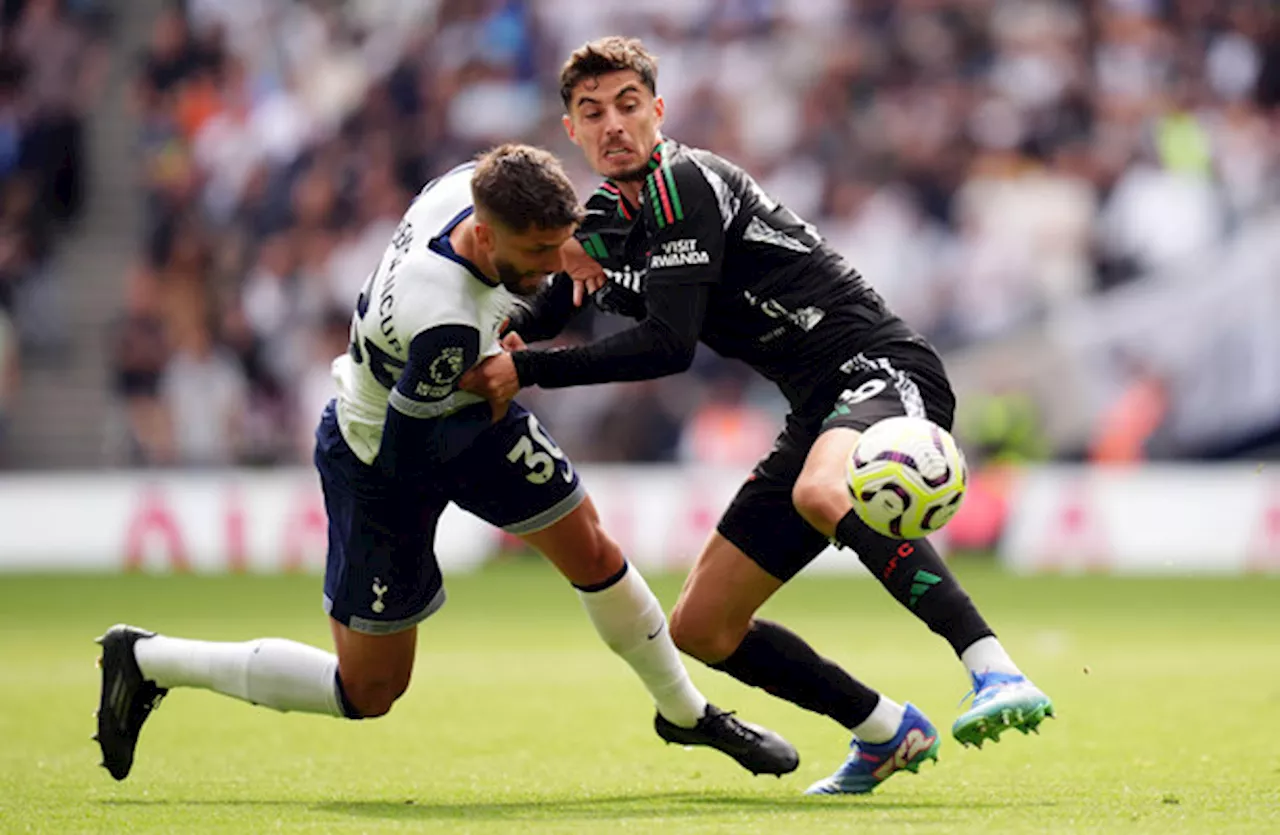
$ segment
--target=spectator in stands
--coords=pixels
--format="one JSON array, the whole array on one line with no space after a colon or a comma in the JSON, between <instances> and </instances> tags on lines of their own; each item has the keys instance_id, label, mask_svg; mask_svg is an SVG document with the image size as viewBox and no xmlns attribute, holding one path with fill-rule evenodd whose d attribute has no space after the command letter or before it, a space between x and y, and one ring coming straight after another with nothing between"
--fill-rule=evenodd
<instances>
[{"instance_id":1,"label":"spectator in stands","mask_svg":"<svg viewBox=\"0 0 1280 835\"><path fill-rule=\"evenodd\" d=\"M149 43L140 59L140 69L134 87L134 102L140 113L152 112L163 107L163 100L173 96L181 84L194 76L203 68L218 65L216 53L206 56L192 39L186 19L179 3L167 5L153 25Z\"/></svg>"},{"instance_id":2,"label":"spectator in stands","mask_svg":"<svg viewBox=\"0 0 1280 835\"><path fill-rule=\"evenodd\" d=\"M1116 398L1105 409L1097 424L1096 432L1090 443L1089 460L1094 463L1116 465L1137 463L1150 458L1150 445L1165 422L1169 409L1169 389L1164 379L1140 354L1130 351L1120 351L1115 359L1115 366L1121 374L1121 388Z\"/></svg>"},{"instance_id":3,"label":"spectator in stands","mask_svg":"<svg viewBox=\"0 0 1280 835\"><path fill-rule=\"evenodd\" d=\"M186 466L224 466L237 463L245 447L245 419L248 403L248 389L243 373L233 359L217 345L212 329L206 322L192 321L184 324L174 336L175 349L166 366L160 380L160 392L168 425L165 435L173 445L161 453L162 459Z\"/></svg>"},{"instance_id":4,"label":"spectator in stands","mask_svg":"<svg viewBox=\"0 0 1280 835\"><path fill-rule=\"evenodd\" d=\"M11 298L29 288L31 283L37 280L49 253L52 242L52 232L40 198L39 184L33 175L18 174L0 184L0 299Z\"/></svg>"},{"instance_id":5,"label":"spectator in stands","mask_svg":"<svg viewBox=\"0 0 1280 835\"><path fill-rule=\"evenodd\" d=\"M232 302L222 313L221 343L244 377L247 388L245 413L243 417L244 437L241 453L242 464L269 464L293 458L289 423L294 417L293 391L283 385L273 369L270 348L254 331L242 306ZM310 338L310 334L299 334L299 338Z\"/></svg>"},{"instance_id":6,"label":"spectator in stands","mask_svg":"<svg viewBox=\"0 0 1280 835\"><path fill-rule=\"evenodd\" d=\"M702 401L684 424L680 442L680 460L691 463L726 466L749 467L768 453L778 433L776 417L746 401L747 381L742 373L719 374L708 382L702 390Z\"/></svg>"},{"instance_id":7,"label":"spectator in stands","mask_svg":"<svg viewBox=\"0 0 1280 835\"><path fill-rule=\"evenodd\" d=\"M635 461L671 461L676 459L681 427L682 412L653 380L619 384L605 402L606 406L584 434L597 460L618 462Z\"/></svg>"},{"instance_id":8,"label":"spectator in stands","mask_svg":"<svg viewBox=\"0 0 1280 835\"><path fill-rule=\"evenodd\" d=\"M14 30L13 41L16 52L26 66L28 75L24 85L29 123L25 156L28 165L39 174L49 213L60 221L71 220L77 215L83 202L87 179L84 125L88 109L100 90L105 68L101 46L65 13L62 0L28 0Z\"/></svg>"},{"instance_id":9,"label":"spectator in stands","mask_svg":"<svg viewBox=\"0 0 1280 835\"><path fill-rule=\"evenodd\" d=\"M109 459L116 463L131 465L154 465L168 462L172 445L168 435L169 426L160 397L160 382L169 352L155 284L140 266L128 279L125 312L114 325L109 352L112 369L112 388L120 407L109 427L107 441Z\"/></svg>"},{"instance_id":10,"label":"spectator in stands","mask_svg":"<svg viewBox=\"0 0 1280 835\"><path fill-rule=\"evenodd\" d=\"M963 442L968 462L975 473L990 467L1001 467L1042 461L1049 457L1049 443L1042 430L1043 421L1038 404L1027 392L1012 388L963 399L959 406L956 418L956 433Z\"/></svg>"}]
</instances>

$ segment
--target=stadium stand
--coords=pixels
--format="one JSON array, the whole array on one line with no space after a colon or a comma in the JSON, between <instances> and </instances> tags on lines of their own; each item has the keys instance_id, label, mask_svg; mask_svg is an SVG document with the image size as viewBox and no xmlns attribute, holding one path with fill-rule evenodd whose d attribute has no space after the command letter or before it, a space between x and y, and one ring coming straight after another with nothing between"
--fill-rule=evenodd
<instances>
[{"instance_id":1,"label":"stadium stand","mask_svg":"<svg viewBox=\"0 0 1280 835\"><path fill-rule=\"evenodd\" d=\"M341 349L351 303L413 193L431 177L485 147L515 137L559 152L585 195L594 181L560 131L555 78L563 55L588 38L615 31L642 36L661 59L659 85L668 102L667 133L687 143L714 148L743 164L775 195L818 226L905 316L953 357L1026 331L1073 304L1140 283L1223 246L1280 203L1280 17L1267 3L1149 0L997 2L993 0L596 0L350 0L344 3L259 0L188 0L147 19L147 44L129 66L141 176L142 235L118 300L106 378L115 407L107 448L113 464L206 466L306 461L314 418L327 395L326 360ZM710 354L700 354L692 375L657 382L528 395L528 400L580 459L750 461L761 446L753 427L741 443L700 442L717 424L752 427L779 417L784 406L770 387ZM57 206L31 199L7 177L1 208L24 216L34 253L43 216L72 210L77 186L44 178L42 190ZM604 317L583 316L564 338L578 341L620 326ZM0 71L0 97L11 106L20 84ZM0 121L0 165L17 157ZM46 131L80 131L56 120Z\"/></svg>"}]
</instances>

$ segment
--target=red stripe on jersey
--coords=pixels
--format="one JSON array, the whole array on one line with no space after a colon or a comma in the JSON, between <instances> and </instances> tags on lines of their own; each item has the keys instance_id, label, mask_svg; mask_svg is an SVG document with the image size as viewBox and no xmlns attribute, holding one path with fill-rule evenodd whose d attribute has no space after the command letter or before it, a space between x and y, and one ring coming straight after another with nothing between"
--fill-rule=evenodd
<instances>
[{"instance_id":1,"label":"red stripe on jersey","mask_svg":"<svg viewBox=\"0 0 1280 835\"><path fill-rule=\"evenodd\" d=\"M670 224L675 222L675 216L665 182L660 172L653 174L652 179L656 185L661 201L666 223Z\"/></svg>"}]
</instances>

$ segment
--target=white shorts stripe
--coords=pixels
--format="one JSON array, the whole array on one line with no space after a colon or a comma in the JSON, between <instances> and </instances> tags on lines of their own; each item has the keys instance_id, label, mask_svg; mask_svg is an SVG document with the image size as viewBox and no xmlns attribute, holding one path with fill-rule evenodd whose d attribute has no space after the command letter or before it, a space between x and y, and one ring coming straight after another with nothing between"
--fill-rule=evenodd
<instances>
[{"instance_id":1,"label":"white shorts stripe","mask_svg":"<svg viewBox=\"0 0 1280 835\"><path fill-rule=\"evenodd\" d=\"M442 586L423 609L407 617L393 621L380 621L352 615L347 625L352 631L373 635L389 635L406 630L416 625L438 611L444 604L446 600L445 590ZM323 606L326 613L332 613L333 601L326 594L323 599Z\"/></svg>"},{"instance_id":2,"label":"white shorts stripe","mask_svg":"<svg viewBox=\"0 0 1280 835\"><path fill-rule=\"evenodd\" d=\"M544 529L561 520L578 507L586 498L585 488L580 482L572 492L551 507L525 520L503 526L503 530L513 535L523 535L533 533Z\"/></svg>"},{"instance_id":3,"label":"white shorts stripe","mask_svg":"<svg viewBox=\"0 0 1280 835\"><path fill-rule=\"evenodd\" d=\"M420 419L433 419L447 415L475 402L480 402L480 398L465 392L455 391L439 401L422 402L411 399L393 387L389 396L389 405L397 411L409 417Z\"/></svg>"}]
</instances>

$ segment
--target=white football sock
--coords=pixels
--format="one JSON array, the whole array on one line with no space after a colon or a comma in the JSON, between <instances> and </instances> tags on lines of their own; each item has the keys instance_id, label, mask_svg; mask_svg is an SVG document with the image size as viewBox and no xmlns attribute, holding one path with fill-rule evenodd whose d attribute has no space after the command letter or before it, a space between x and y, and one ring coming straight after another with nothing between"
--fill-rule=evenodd
<instances>
[{"instance_id":1,"label":"white football sock","mask_svg":"<svg viewBox=\"0 0 1280 835\"><path fill-rule=\"evenodd\" d=\"M905 716L905 708L882 694L876 706L868 718L850 730L858 740L872 744L881 744L893 740Z\"/></svg>"},{"instance_id":2,"label":"white football sock","mask_svg":"<svg viewBox=\"0 0 1280 835\"><path fill-rule=\"evenodd\" d=\"M681 727L694 727L706 711L707 701L692 683L669 634L662 606L635 567L630 565L616 583L600 591L577 590L587 613L600 636L608 646L632 667L652 696L659 713L669 721Z\"/></svg>"},{"instance_id":3,"label":"white football sock","mask_svg":"<svg viewBox=\"0 0 1280 835\"><path fill-rule=\"evenodd\" d=\"M163 688L192 687L209 690L281 711L298 711L343 717L336 690L337 659L335 655L305 644L278 638L266 638L240 643L197 641L158 635L138 640L134 647L135 656L144 676Z\"/></svg>"},{"instance_id":4,"label":"white football sock","mask_svg":"<svg viewBox=\"0 0 1280 835\"><path fill-rule=\"evenodd\" d=\"M979 674L987 672L996 672L1021 676L1021 672L997 639L993 635L979 639L961 653L960 659L972 673Z\"/></svg>"}]
</instances>

